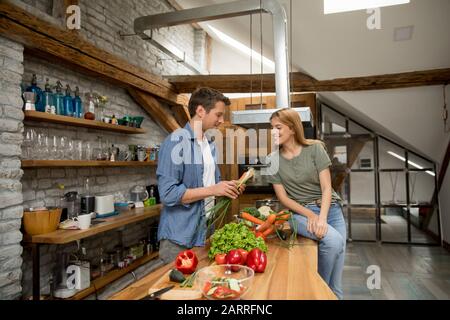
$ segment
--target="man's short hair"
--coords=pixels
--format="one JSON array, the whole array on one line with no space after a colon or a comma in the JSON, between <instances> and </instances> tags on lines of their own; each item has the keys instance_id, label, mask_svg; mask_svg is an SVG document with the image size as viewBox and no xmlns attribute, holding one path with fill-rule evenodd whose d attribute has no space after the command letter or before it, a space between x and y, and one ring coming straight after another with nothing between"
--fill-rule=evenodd
<instances>
[{"instance_id":1,"label":"man's short hair","mask_svg":"<svg viewBox=\"0 0 450 320\"><path fill-rule=\"evenodd\" d=\"M196 111L199 105L203 106L207 113L208 113L215 107L216 103L221 101L228 107L231 103L228 97L225 96L220 92L214 89L206 87L202 87L197 89L193 92L189 101L189 105L188 105L190 116L193 117L196 115Z\"/></svg>"}]
</instances>

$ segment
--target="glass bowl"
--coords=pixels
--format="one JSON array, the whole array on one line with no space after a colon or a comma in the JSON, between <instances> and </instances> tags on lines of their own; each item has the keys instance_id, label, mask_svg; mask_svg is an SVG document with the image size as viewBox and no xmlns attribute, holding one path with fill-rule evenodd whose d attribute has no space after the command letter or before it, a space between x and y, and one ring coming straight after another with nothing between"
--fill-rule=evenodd
<instances>
[{"instance_id":1,"label":"glass bowl","mask_svg":"<svg viewBox=\"0 0 450 320\"><path fill-rule=\"evenodd\" d=\"M142 116L135 116L134 118L133 116L134 123L135 121L135 125L137 128L141 128L142 123L144 119L144 117Z\"/></svg>"},{"instance_id":2,"label":"glass bowl","mask_svg":"<svg viewBox=\"0 0 450 320\"><path fill-rule=\"evenodd\" d=\"M254 276L254 271L249 267L241 265L231 265L213 265L200 269L197 273L195 278L196 288L202 292L203 296L210 300L237 300L242 298L247 293L253 282Z\"/></svg>"}]
</instances>

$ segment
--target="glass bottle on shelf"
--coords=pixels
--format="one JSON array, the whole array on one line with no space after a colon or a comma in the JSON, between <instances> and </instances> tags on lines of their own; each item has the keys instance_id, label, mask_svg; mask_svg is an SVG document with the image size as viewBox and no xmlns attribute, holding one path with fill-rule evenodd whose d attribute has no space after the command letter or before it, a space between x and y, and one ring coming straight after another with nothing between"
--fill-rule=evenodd
<instances>
[{"instance_id":1,"label":"glass bottle on shelf","mask_svg":"<svg viewBox=\"0 0 450 320\"><path fill-rule=\"evenodd\" d=\"M45 87L45 91L43 94L45 110L46 113L55 114L56 114L56 108L55 108L53 95L50 84L49 85L49 80L47 77Z\"/></svg>"},{"instance_id":2,"label":"glass bottle on shelf","mask_svg":"<svg viewBox=\"0 0 450 320\"><path fill-rule=\"evenodd\" d=\"M99 95L97 98L96 119L100 121L104 121L104 115L107 101L109 100L106 98L108 97Z\"/></svg>"},{"instance_id":3,"label":"glass bottle on shelf","mask_svg":"<svg viewBox=\"0 0 450 320\"><path fill-rule=\"evenodd\" d=\"M37 78L36 74L33 74L31 84L26 90L26 92L31 92L35 93L36 98L35 107L36 111L45 112L45 107L43 93L41 88L37 86Z\"/></svg>"},{"instance_id":4,"label":"glass bottle on shelf","mask_svg":"<svg viewBox=\"0 0 450 320\"><path fill-rule=\"evenodd\" d=\"M111 120L111 124L117 125L118 123L118 122L116 118L114 113Z\"/></svg>"},{"instance_id":5,"label":"glass bottle on shelf","mask_svg":"<svg viewBox=\"0 0 450 320\"><path fill-rule=\"evenodd\" d=\"M91 92L87 94L87 105L88 107L85 114L84 113L84 118L88 120L95 120L95 106L94 97L92 92Z\"/></svg>"},{"instance_id":6,"label":"glass bottle on shelf","mask_svg":"<svg viewBox=\"0 0 450 320\"><path fill-rule=\"evenodd\" d=\"M65 115L68 116L73 117L74 115L73 100L71 96L71 89L68 83L66 86L66 94L63 101L64 101L64 107Z\"/></svg>"},{"instance_id":7,"label":"glass bottle on shelf","mask_svg":"<svg viewBox=\"0 0 450 320\"><path fill-rule=\"evenodd\" d=\"M64 97L62 93L63 86L61 82L58 79L56 86L55 85L56 92L54 95L54 104L57 116L58 115L65 115L64 104Z\"/></svg>"},{"instance_id":8,"label":"glass bottle on shelf","mask_svg":"<svg viewBox=\"0 0 450 320\"><path fill-rule=\"evenodd\" d=\"M74 100L73 98L74 114L74 116L78 118L83 118L83 113L84 113L82 101L80 97L79 88L77 85L76 87Z\"/></svg>"}]
</instances>

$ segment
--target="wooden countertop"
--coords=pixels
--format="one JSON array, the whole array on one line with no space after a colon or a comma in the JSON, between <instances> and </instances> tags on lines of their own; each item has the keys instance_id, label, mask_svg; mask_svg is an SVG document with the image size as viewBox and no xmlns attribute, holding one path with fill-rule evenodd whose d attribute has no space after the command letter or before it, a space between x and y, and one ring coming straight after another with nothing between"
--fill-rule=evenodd
<instances>
[{"instance_id":1,"label":"wooden countertop","mask_svg":"<svg viewBox=\"0 0 450 320\"><path fill-rule=\"evenodd\" d=\"M149 207L134 209L119 214L119 215L107 218L100 218L106 222L103 222L93 225L88 229L84 230L65 230L59 229L51 233L33 236L27 235L24 236L24 242L43 244L65 244L77 240L85 238L123 226L153 217L159 216L162 206L161 204Z\"/></svg>"},{"instance_id":2,"label":"wooden countertop","mask_svg":"<svg viewBox=\"0 0 450 320\"><path fill-rule=\"evenodd\" d=\"M272 240L267 243L269 248L268 255L268 264L264 273L260 274L255 274L255 278L251 289L245 296L245 300L337 300L336 296L322 279L317 272L317 243L311 240L304 238L299 238L297 245L289 250L279 246ZM148 295L148 291L152 286L156 282L174 266L170 264L160 268L111 297L110 300L138 300L143 298ZM206 266L210 264L207 254L207 248L194 248L199 258L199 268Z\"/></svg>"}]
</instances>

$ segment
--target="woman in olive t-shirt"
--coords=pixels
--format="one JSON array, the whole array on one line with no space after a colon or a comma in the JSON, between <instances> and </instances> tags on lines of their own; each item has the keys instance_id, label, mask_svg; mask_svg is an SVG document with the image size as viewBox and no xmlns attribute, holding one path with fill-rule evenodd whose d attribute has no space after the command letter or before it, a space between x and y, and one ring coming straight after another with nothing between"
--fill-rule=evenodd
<instances>
[{"instance_id":1,"label":"woman in olive t-shirt","mask_svg":"<svg viewBox=\"0 0 450 320\"><path fill-rule=\"evenodd\" d=\"M270 167L267 171L270 173L269 180L272 184L279 201L286 207L295 213L293 223L297 223L297 233L305 237L319 241L318 272L340 300L344 297L341 282L345 256L346 228L339 197L332 188L330 170L331 162L321 141L305 139L303 128L299 114L291 109L283 109L274 113L271 118L272 133L275 144L281 148L269 156Z\"/></svg>"}]
</instances>

